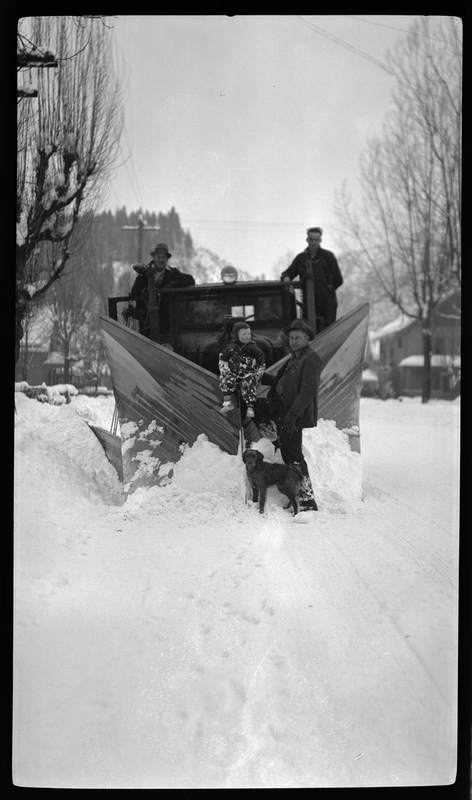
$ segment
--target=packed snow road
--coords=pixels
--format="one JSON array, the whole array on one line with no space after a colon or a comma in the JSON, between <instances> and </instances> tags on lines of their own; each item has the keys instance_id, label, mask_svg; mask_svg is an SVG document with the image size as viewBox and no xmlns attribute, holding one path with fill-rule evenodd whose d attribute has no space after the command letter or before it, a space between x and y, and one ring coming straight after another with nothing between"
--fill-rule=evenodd
<instances>
[{"instance_id":1,"label":"packed snow road","mask_svg":"<svg viewBox=\"0 0 472 800\"><path fill-rule=\"evenodd\" d=\"M240 462L203 442L184 455L171 486L140 491L120 505L116 479L80 416L70 406L56 409L24 399L18 405L16 475L14 775L17 785L85 788L401 786L448 783L454 780L456 707L459 404L362 400L362 501L359 493L359 457L345 451L323 425L309 441L318 458L310 463L320 509L310 524L295 524L283 507L284 497L270 491L266 516L242 502ZM81 440L73 457L69 444Z\"/></svg>"}]
</instances>

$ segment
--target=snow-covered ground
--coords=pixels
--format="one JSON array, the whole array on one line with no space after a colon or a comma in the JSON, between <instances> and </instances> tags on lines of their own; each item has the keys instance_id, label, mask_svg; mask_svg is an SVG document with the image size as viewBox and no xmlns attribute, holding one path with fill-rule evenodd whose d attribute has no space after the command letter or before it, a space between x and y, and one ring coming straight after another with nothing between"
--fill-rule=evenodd
<instances>
[{"instance_id":1,"label":"snow-covered ground","mask_svg":"<svg viewBox=\"0 0 472 800\"><path fill-rule=\"evenodd\" d=\"M20 786L92 788L186 788L407 786L451 783L455 779L459 450L460 402L361 399L361 457L351 452L342 434L325 422L304 436L319 510L307 524L295 524L277 490L270 490L265 516L244 502L242 461L201 440L183 454L170 485L139 490L125 501L115 472L86 421L110 429L114 399L76 396L69 405L42 404L16 392L15 518L14 783Z\"/></svg>"}]
</instances>

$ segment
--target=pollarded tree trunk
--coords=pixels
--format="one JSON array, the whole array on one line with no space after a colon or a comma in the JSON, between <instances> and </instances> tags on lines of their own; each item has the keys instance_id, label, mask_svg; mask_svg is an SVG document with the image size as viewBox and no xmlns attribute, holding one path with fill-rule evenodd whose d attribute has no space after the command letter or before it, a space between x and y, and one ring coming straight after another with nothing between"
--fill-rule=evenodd
<instances>
[{"instance_id":1,"label":"pollarded tree trunk","mask_svg":"<svg viewBox=\"0 0 472 800\"><path fill-rule=\"evenodd\" d=\"M54 76L46 69L35 69L38 93L36 100L23 99L18 105L17 170L17 301L15 351L18 359L24 319L62 275L69 257L69 241L81 213L97 199L117 155L122 127L122 86L114 71L110 30L96 15L86 15L80 22L69 16L35 16L20 20L19 33L26 49L32 47L44 50L51 45L58 62Z\"/></svg>"}]
</instances>

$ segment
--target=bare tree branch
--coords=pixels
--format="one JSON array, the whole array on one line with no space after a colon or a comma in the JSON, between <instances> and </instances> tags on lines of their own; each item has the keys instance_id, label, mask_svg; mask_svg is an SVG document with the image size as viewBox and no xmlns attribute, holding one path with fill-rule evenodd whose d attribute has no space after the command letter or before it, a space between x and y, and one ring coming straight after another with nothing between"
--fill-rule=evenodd
<instances>
[{"instance_id":1,"label":"bare tree branch","mask_svg":"<svg viewBox=\"0 0 472 800\"><path fill-rule=\"evenodd\" d=\"M385 120L382 137L369 142L361 158L362 204L355 215L345 193L337 196L337 212L355 248L362 253L368 272L389 299L406 315L419 321L423 329L425 365L424 402L430 397L429 363L431 347L432 314L440 301L461 285L461 131L462 55L460 43L460 21L454 18L424 18L412 25L408 34L387 58L399 79L393 98L393 110Z\"/></svg>"},{"instance_id":2,"label":"bare tree branch","mask_svg":"<svg viewBox=\"0 0 472 800\"><path fill-rule=\"evenodd\" d=\"M21 103L18 112L17 202L17 290L19 323L17 330L21 335L21 317L28 313L28 307L42 299L63 273L68 260L69 247L80 215L95 203L117 157L122 126L122 87L114 67L111 33L101 14L79 16L33 17L19 22L18 49L47 53L53 50L59 66L53 70L37 70L38 97L33 101ZM63 245L59 260L54 248Z\"/></svg>"}]
</instances>

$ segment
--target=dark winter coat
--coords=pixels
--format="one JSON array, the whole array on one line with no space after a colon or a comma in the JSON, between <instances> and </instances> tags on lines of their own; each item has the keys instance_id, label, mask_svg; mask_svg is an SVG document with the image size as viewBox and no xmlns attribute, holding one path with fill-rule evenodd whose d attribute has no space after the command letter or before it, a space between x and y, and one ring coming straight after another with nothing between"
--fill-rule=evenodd
<instances>
[{"instance_id":1,"label":"dark winter coat","mask_svg":"<svg viewBox=\"0 0 472 800\"><path fill-rule=\"evenodd\" d=\"M318 404L318 393L322 364L320 356L308 345L297 354L293 353L289 359L284 363L273 380L267 373L264 377L264 384L268 377L271 385L268 395L269 410L274 417L284 418L289 412L296 417L295 427L299 429L317 426Z\"/></svg>"},{"instance_id":2,"label":"dark winter coat","mask_svg":"<svg viewBox=\"0 0 472 800\"><path fill-rule=\"evenodd\" d=\"M325 326L332 324L336 318L337 303L336 290L343 284L343 278L335 255L330 251L319 247L315 256L311 256L309 248L297 255L291 265L281 275L282 280L287 277L293 280L297 277L303 280L307 261L313 265L313 281L316 315L323 318ZM304 316L306 317L307 312L305 307Z\"/></svg>"},{"instance_id":3,"label":"dark winter coat","mask_svg":"<svg viewBox=\"0 0 472 800\"><path fill-rule=\"evenodd\" d=\"M148 273L138 275L131 290L131 294L135 300L136 304L136 309L135 316L145 326L143 331L145 334L149 326L149 302ZM158 273L156 283L156 293L162 288L175 288L189 286L193 286L195 281L192 275L182 273L178 268L167 265L161 274ZM160 324L160 329L167 329L168 325L166 303L161 301L159 304ZM155 263L152 261L146 266L149 268Z\"/></svg>"}]
</instances>

